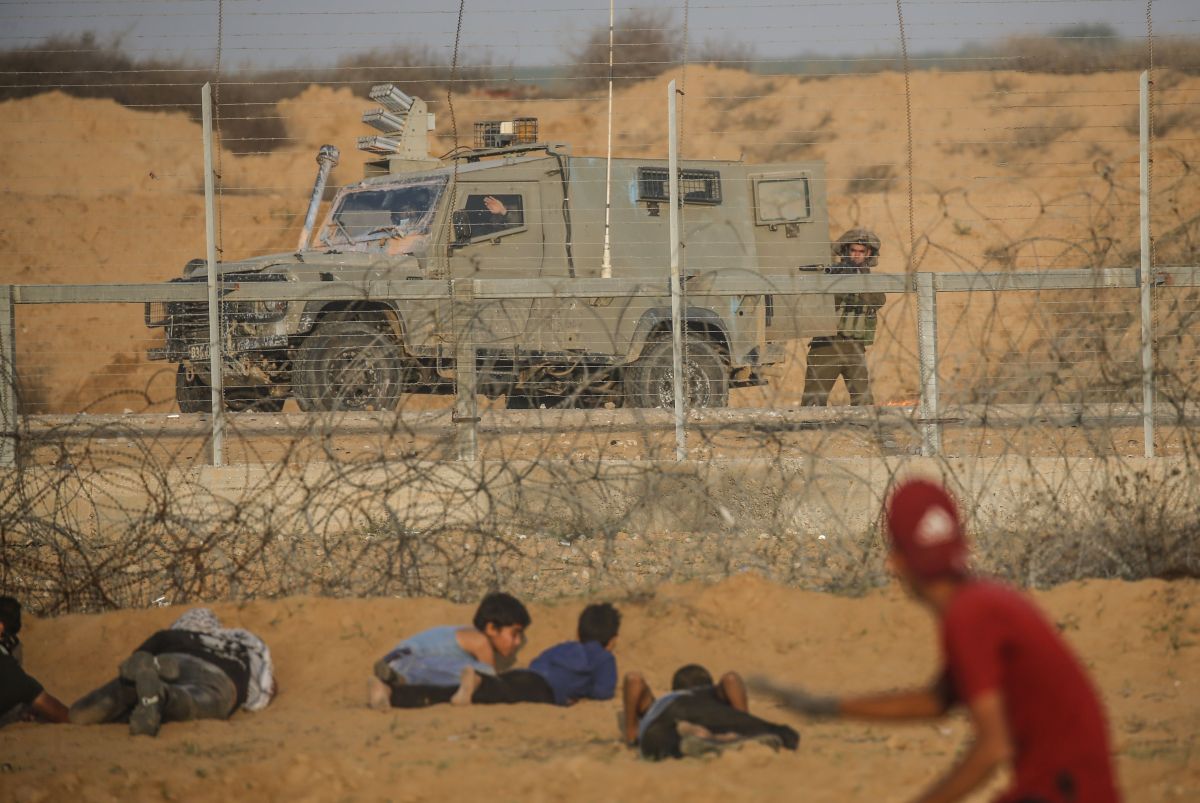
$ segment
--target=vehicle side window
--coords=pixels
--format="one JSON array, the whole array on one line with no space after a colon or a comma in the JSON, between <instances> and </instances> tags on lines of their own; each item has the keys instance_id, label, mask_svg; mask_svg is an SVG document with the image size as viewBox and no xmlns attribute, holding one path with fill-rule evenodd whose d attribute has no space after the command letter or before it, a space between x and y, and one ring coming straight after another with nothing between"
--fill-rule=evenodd
<instances>
[{"instance_id":1,"label":"vehicle side window","mask_svg":"<svg viewBox=\"0 0 1200 803\"><path fill-rule=\"evenodd\" d=\"M498 235L504 231L523 227L525 224L523 198L520 194L494 194L486 195L468 195L464 208L467 214L467 220L470 225L470 238Z\"/></svg>"},{"instance_id":2,"label":"vehicle side window","mask_svg":"<svg viewBox=\"0 0 1200 803\"><path fill-rule=\"evenodd\" d=\"M812 219L812 200L808 177L804 175L797 176L776 176L752 177L755 182L756 210L756 224L761 225L800 222Z\"/></svg>"}]
</instances>

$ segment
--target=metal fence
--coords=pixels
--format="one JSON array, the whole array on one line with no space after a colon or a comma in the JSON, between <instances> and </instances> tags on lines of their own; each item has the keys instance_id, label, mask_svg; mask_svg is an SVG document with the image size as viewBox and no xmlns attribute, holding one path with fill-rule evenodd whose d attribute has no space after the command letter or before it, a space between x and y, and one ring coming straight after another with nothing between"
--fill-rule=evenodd
<instances>
[{"instance_id":1,"label":"metal fence","mask_svg":"<svg viewBox=\"0 0 1200 803\"><path fill-rule=\"evenodd\" d=\"M1000 426L1036 422L1057 426L1141 426L1145 455L1154 454L1155 422L1186 426L1195 422L1191 401L1171 394L1154 404L1154 373L1142 381L1140 360L1146 336L1179 340L1182 330L1156 332L1137 321L1135 291L1143 285L1138 268L1120 269L993 273L918 273L913 275L797 276L784 279L714 273L704 277L704 297L731 300L769 296L782 306L793 296L875 292L914 298L920 324L916 353L905 369L920 380L920 396L910 404L858 410L848 407L825 410L784 404L728 410L690 410L685 429L753 428L769 421L778 426L837 428L870 420L878 427L920 432L920 453L927 456L942 452L942 427ZM560 335L602 320L586 321L588 309L636 299L663 301L663 288L628 280L511 280L455 279L447 281L375 281L360 287L337 282L217 283L217 291L224 308L244 302L384 303L403 309L406 304L440 303L456 323L445 345L454 398L451 420L459 460L478 460L480 430L510 426L529 413L493 411L480 415L477 372L493 372L497 353L512 351L510 330L515 320L508 303L529 307L542 300L572 311L576 319ZM56 417L24 416L19 412L20 365L16 362L15 310L23 305L188 303L207 310L208 288L199 282L105 286L23 285L0 287L0 323L6 368L1 389L5 424L2 460L7 466L14 461L20 439ZM965 294L975 298L986 293L998 299L1030 299L1034 317L1048 317L1061 327L1040 355L1024 353L1019 364L1003 342L983 354L971 350L971 363L996 365L996 369L965 384L957 379L954 368L973 345L938 318L939 302ZM674 426L667 414L621 406L620 390L606 409L572 411L558 422L576 433L580 428L662 430ZM1200 270L1196 266L1158 269L1153 280L1164 293L1200 286ZM1102 315L1124 315L1130 332L1099 327L1120 343L1107 347L1086 329ZM1170 371L1157 371L1174 388L1191 372L1191 355ZM219 455L222 411L201 418ZM407 412L401 404L398 418L433 427L437 415ZM224 335L215 341L217 358L223 363ZM1084 369L1073 377L1058 374L1062 367ZM521 319L516 324L536 328L545 323ZM1032 388L1042 377L1052 381L1044 390Z\"/></svg>"},{"instance_id":2,"label":"metal fence","mask_svg":"<svg viewBox=\"0 0 1200 803\"><path fill-rule=\"evenodd\" d=\"M517 9L511 3L430 10L352 0L314 15L260 2L141 3L135 18L70 0L25 9L7 32L0 137L0 582L44 612L286 593L470 595L500 585L537 596L605 583L722 576L749 566L783 582L856 590L883 577L874 518L891 481L910 470L939 474L962 497L986 566L1030 584L1078 577L1195 574L1196 480L1200 215L1198 81L1194 15L1173 4L1058 2L677 5L618 14L609 48L609 4ZM426 111L401 148L467 165L467 134L535 118L556 155L576 160L572 233L581 279L531 244L493 273L468 263L396 282L384 265L365 281L204 279L203 265L290 255L314 212L313 156L344 155L326 187L336 193L379 171L377 151L358 152L372 88L386 82L421 100ZM422 353L384 362L405 388L393 398L336 410L285 380L242 386L255 369L227 325L247 308L361 306L426 316ZM887 295L865 356L874 403L858 405L840 380L823 406L808 406L810 338L834 331L825 311L843 290ZM672 202L643 203L623 252L605 234L627 235L632 206L605 169L607 155L671 182L670 157L741 172L696 238L697 206L684 205L678 234L665 231ZM805 162L826 217L799 239L754 218L748 176L762 166ZM312 327L270 336L275 377L321 365L348 378L362 367ZM884 245L871 277L822 275L838 233L871 228ZM730 363L719 405L665 410L676 377ZM679 339L657 330L652 361L625 326L636 309L671 322L671 265L678 265ZM144 304L186 307L189 336L184 352L165 355L161 328L147 328ZM557 187L530 196L528 209L565 226ZM137 32L111 45L75 31L129 23ZM745 234L777 237L769 256L750 259ZM639 346L591 350L569 343L571 334ZM337 325L360 345L388 328ZM536 371L523 373L519 350L536 351ZM726 330L688 308L722 313ZM1015 37L969 44L980 31Z\"/></svg>"}]
</instances>

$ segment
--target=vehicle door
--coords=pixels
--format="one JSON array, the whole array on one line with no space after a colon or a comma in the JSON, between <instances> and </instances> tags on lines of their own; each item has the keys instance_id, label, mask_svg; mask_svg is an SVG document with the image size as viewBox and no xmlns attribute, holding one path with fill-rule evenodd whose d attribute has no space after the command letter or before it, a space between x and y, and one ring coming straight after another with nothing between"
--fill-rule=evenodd
<instances>
[{"instance_id":1,"label":"vehicle door","mask_svg":"<svg viewBox=\"0 0 1200 803\"><path fill-rule=\"evenodd\" d=\"M536 182L464 182L457 185L452 220L452 241L450 247L450 274L455 278L486 279L535 279L542 275L545 247L540 196ZM478 314L474 323L476 344L483 351L510 351L521 344L530 325L531 299L520 297L476 302Z\"/></svg>"}]
</instances>

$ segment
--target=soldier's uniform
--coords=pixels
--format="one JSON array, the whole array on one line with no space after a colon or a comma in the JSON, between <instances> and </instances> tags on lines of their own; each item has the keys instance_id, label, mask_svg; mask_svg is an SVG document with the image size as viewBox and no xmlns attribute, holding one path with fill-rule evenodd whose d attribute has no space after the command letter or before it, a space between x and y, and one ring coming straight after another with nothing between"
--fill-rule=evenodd
<instances>
[{"instance_id":1,"label":"soldier's uniform","mask_svg":"<svg viewBox=\"0 0 1200 803\"><path fill-rule=\"evenodd\" d=\"M873 405L865 351L874 341L878 312L887 299L883 293L843 293L835 295L835 309L838 319L837 333L831 337L814 337L809 346L802 405L824 406L839 376L844 378L853 405ZM871 268L877 265L880 243L877 236L865 229L852 229L843 234L834 244L834 265L826 270L831 274L870 273ZM855 265L849 255L850 245L865 245L870 251L862 265Z\"/></svg>"}]
</instances>

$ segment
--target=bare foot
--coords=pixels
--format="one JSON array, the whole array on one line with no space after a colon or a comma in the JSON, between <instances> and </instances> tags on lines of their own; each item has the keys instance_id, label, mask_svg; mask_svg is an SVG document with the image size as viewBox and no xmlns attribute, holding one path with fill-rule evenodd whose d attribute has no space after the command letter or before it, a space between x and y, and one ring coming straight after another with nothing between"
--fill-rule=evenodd
<instances>
[{"instance_id":1,"label":"bare foot","mask_svg":"<svg viewBox=\"0 0 1200 803\"><path fill-rule=\"evenodd\" d=\"M463 668L460 675L460 684L457 690L451 699L451 704L461 706L470 705L472 701L472 697L475 691L478 687L481 681L479 676L472 667L468 666Z\"/></svg>"},{"instance_id":2,"label":"bare foot","mask_svg":"<svg viewBox=\"0 0 1200 803\"><path fill-rule=\"evenodd\" d=\"M389 709L391 705L391 688L381 680L375 677L371 677L368 682L368 690L367 695L369 707L379 711L385 711Z\"/></svg>"}]
</instances>

